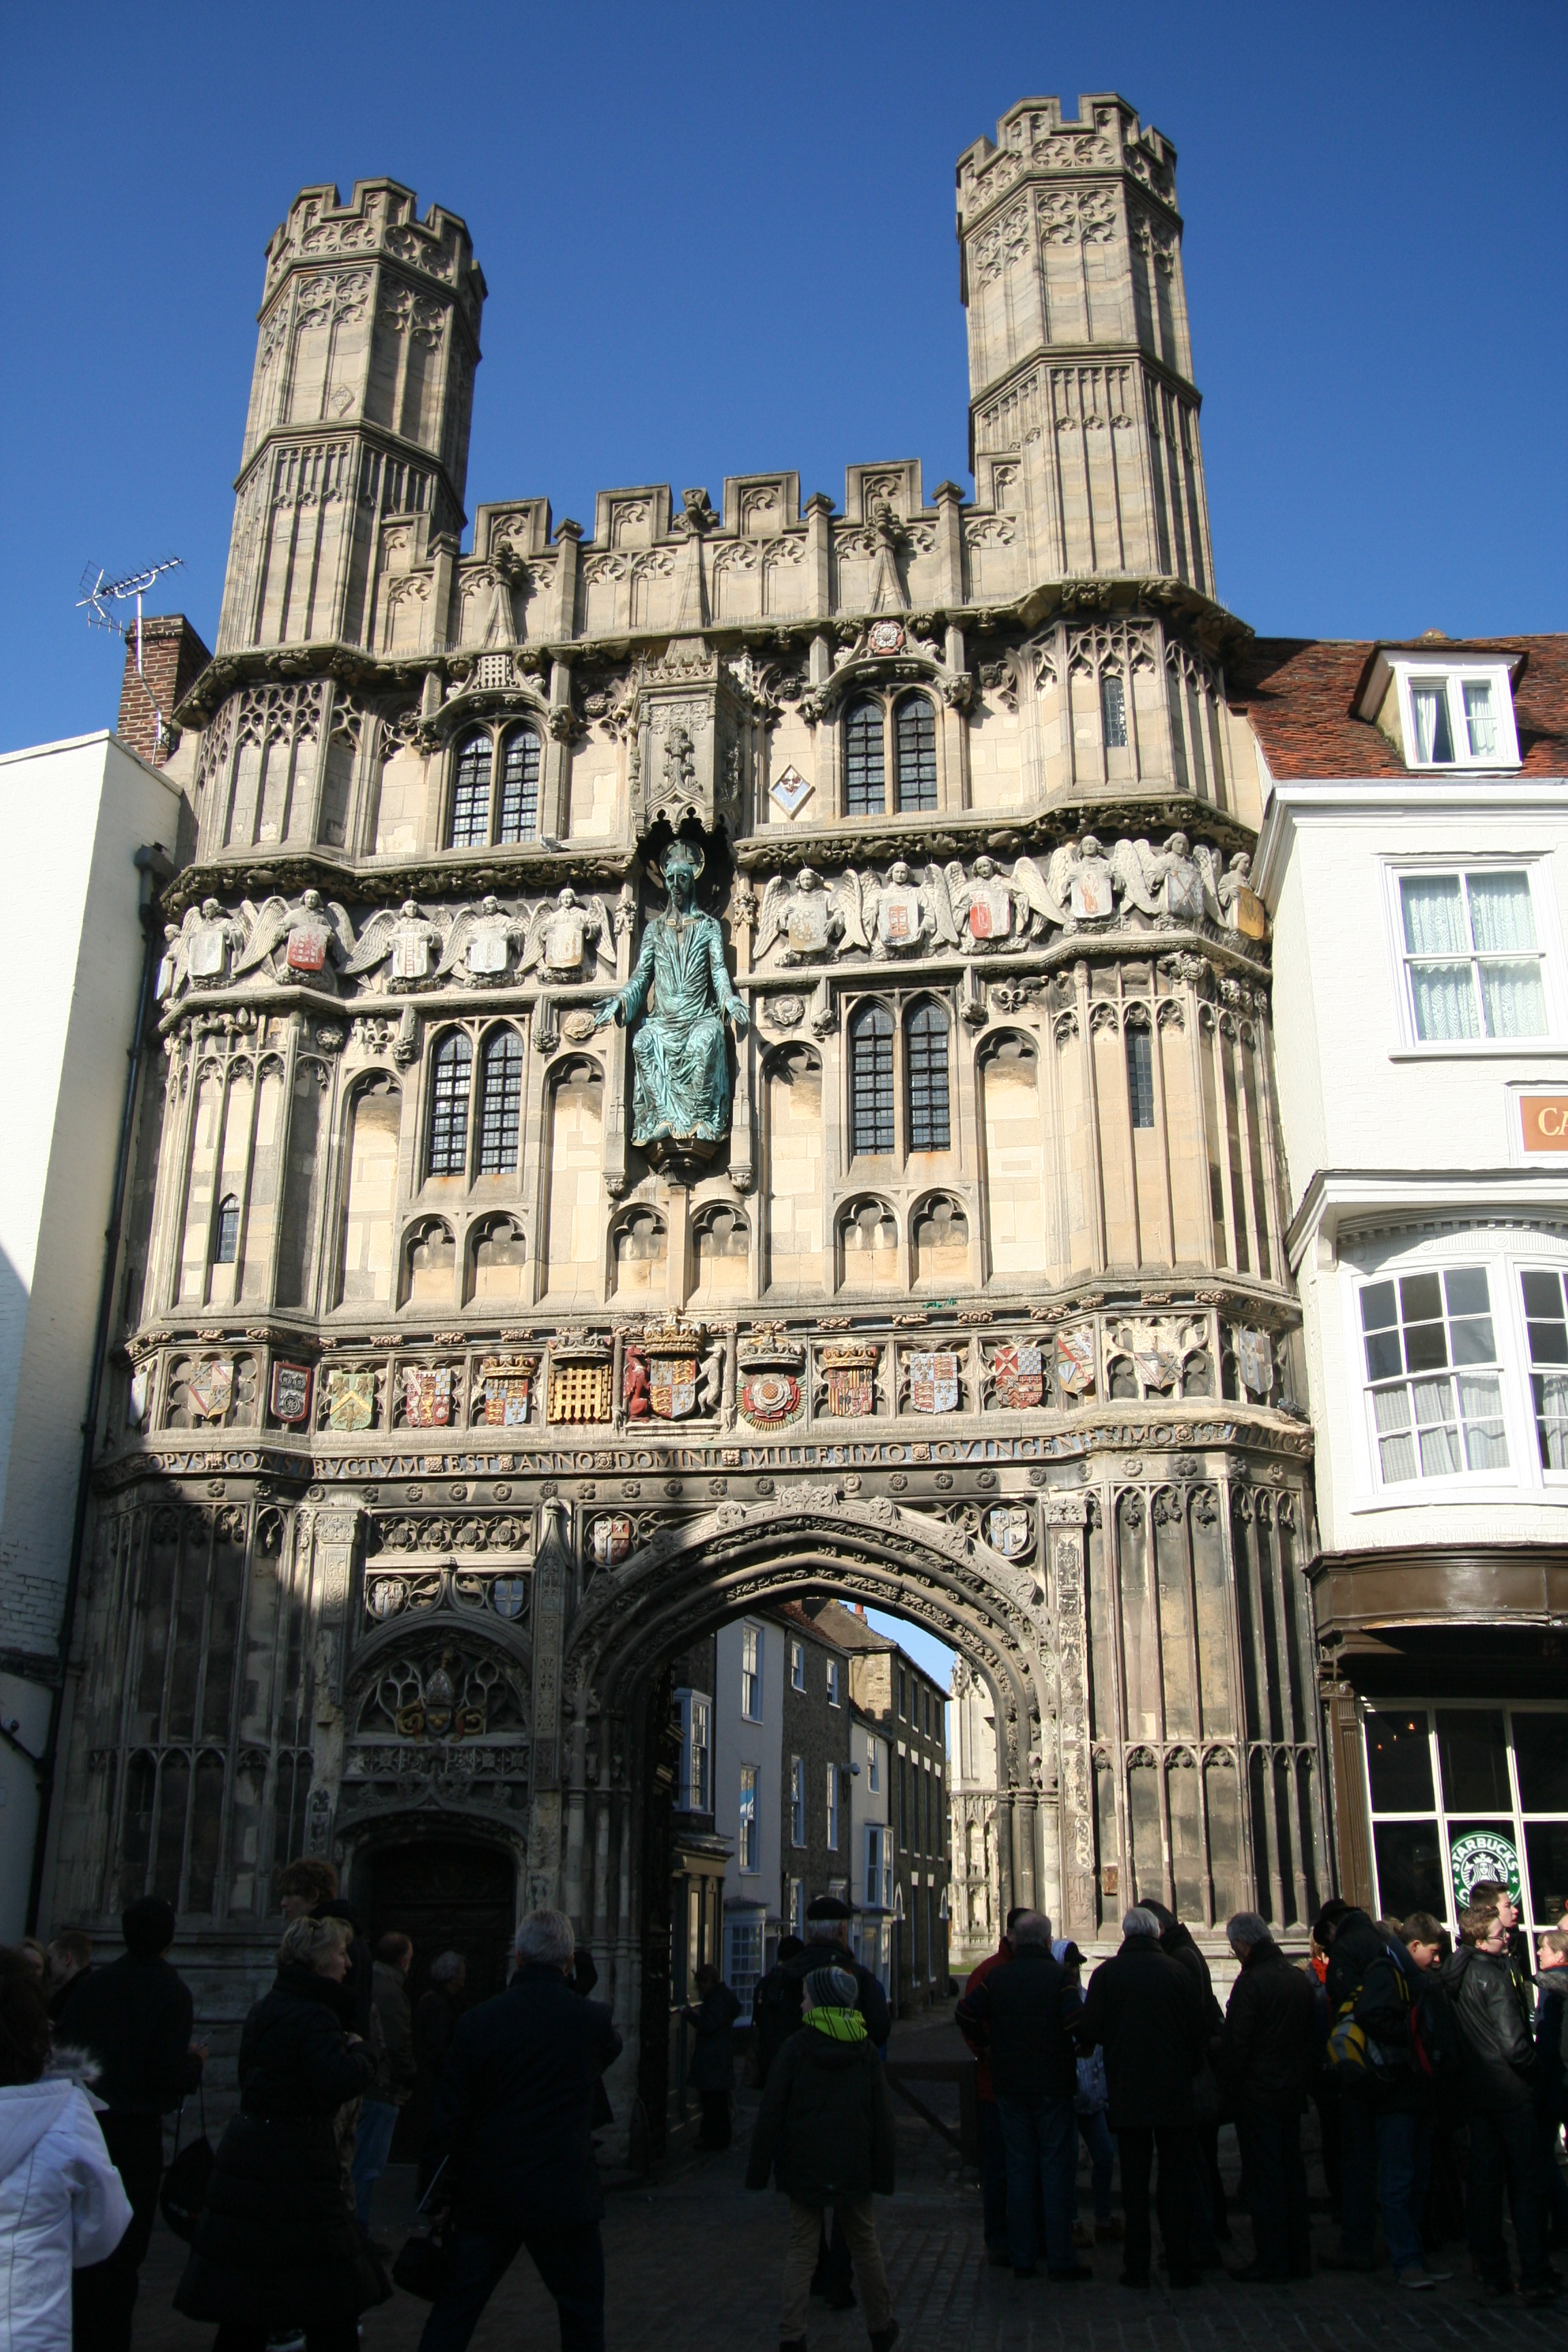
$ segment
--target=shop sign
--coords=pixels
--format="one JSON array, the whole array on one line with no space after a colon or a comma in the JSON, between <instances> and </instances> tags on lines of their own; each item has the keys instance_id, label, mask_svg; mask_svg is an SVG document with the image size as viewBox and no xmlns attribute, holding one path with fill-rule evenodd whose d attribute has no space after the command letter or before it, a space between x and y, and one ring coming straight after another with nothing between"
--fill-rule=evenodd
<instances>
[{"instance_id":1,"label":"shop sign","mask_svg":"<svg viewBox=\"0 0 1568 2352\"><path fill-rule=\"evenodd\" d=\"M1568 1093L1521 1092L1519 1097L1522 1148L1527 1155L1560 1153L1568 1152Z\"/></svg>"},{"instance_id":2,"label":"shop sign","mask_svg":"<svg viewBox=\"0 0 1568 2352\"><path fill-rule=\"evenodd\" d=\"M1505 1885L1517 1906L1521 1897L1521 1875L1518 1853L1511 1838L1496 1829L1482 1829L1469 1832L1453 1840L1450 1848L1450 1869L1456 1909L1468 1908L1473 1887L1485 1881L1495 1881Z\"/></svg>"}]
</instances>

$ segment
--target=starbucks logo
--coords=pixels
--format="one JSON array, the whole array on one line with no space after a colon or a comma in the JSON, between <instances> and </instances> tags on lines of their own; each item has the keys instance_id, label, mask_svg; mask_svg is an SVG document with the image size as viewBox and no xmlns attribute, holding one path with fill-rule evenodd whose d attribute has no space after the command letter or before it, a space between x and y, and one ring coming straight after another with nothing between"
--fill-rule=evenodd
<instances>
[{"instance_id":1,"label":"starbucks logo","mask_svg":"<svg viewBox=\"0 0 1568 2352\"><path fill-rule=\"evenodd\" d=\"M1455 1905L1459 1910L1468 1906L1474 1887L1484 1881L1495 1881L1506 1886L1516 1904L1521 1895L1521 1875L1518 1853L1512 1840L1500 1831L1481 1830L1468 1832L1454 1840L1449 1853Z\"/></svg>"}]
</instances>

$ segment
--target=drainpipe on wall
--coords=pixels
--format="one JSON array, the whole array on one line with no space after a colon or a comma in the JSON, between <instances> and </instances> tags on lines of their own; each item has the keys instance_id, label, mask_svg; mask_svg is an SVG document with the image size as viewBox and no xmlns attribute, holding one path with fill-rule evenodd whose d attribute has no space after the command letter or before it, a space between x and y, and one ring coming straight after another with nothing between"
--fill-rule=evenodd
<instances>
[{"instance_id":1,"label":"drainpipe on wall","mask_svg":"<svg viewBox=\"0 0 1568 2352\"><path fill-rule=\"evenodd\" d=\"M158 891L175 868L160 844L138 847L132 859L140 877L139 914L144 935L143 960L123 1099L95 1328L58 1647L58 1668L51 1692L47 1736L36 1764L37 1811L26 1916L27 1933L35 1932L40 1908L66 1684L81 1573L94 1440L100 1412L128 1176L136 1099L143 1056L148 1012L160 945L156 919Z\"/></svg>"}]
</instances>

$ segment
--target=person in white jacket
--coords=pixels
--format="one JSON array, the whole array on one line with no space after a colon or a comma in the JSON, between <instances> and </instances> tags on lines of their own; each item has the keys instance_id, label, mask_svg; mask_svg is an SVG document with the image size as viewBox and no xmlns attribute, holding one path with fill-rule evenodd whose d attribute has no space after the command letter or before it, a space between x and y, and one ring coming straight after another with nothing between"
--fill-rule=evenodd
<instances>
[{"instance_id":1,"label":"person in white jacket","mask_svg":"<svg viewBox=\"0 0 1568 2352\"><path fill-rule=\"evenodd\" d=\"M130 2225L132 2211L86 2091L70 2074L49 2074L49 2020L37 1976L19 1953L0 1949L0 2343L7 2352L71 2352L71 2272L106 2258Z\"/></svg>"}]
</instances>

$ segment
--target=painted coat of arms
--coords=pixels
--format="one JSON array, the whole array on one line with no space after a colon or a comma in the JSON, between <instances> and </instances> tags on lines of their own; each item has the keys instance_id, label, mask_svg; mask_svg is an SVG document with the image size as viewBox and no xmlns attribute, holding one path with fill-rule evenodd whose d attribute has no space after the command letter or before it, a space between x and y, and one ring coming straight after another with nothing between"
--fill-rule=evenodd
<instances>
[{"instance_id":1,"label":"painted coat of arms","mask_svg":"<svg viewBox=\"0 0 1568 2352\"><path fill-rule=\"evenodd\" d=\"M928 1413L944 1413L957 1410L960 1400L959 1366L956 1351L914 1352L910 1359L910 1395L912 1410Z\"/></svg>"},{"instance_id":2,"label":"painted coat of arms","mask_svg":"<svg viewBox=\"0 0 1568 2352\"><path fill-rule=\"evenodd\" d=\"M1058 1332L1056 1341L1056 1377L1060 1387L1072 1394L1089 1394L1093 1392L1096 1381L1096 1341L1092 1327Z\"/></svg>"},{"instance_id":3,"label":"painted coat of arms","mask_svg":"<svg viewBox=\"0 0 1568 2352\"><path fill-rule=\"evenodd\" d=\"M874 1346L849 1343L826 1347L819 1359L826 1388L826 1411L829 1416L837 1418L871 1416L875 1409L875 1376L880 1350Z\"/></svg>"},{"instance_id":4,"label":"painted coat of arms","mask_svg":"<svg viewBox=\"0 0 1568 2352\"><path fill-rule=\"evenodd\" d=\"M1268 1331L1258 1328L1241 1327L1237 1331L1237 1360L1243 1382L1249 1393L1266 1398L1273 1388L1274 1360L1271 1339Z\"/></svg>"},{"instance_id":5,"label":"painted coat of arms","mask_svg":"<svg viewBox=\"0 0 1568 2352\"><path fill-rule=\"evenodd\" d=\"M595 1564L602 1567L616 1566L629 1555L633 1539L633 1524L630 1517L616 1514L601 1516L593 1521L590 1530L591 1549Z\"/></svg>"},{"instance_id":6,"label":"painted coat of arms","mask_svg":"<svg viewBox=\"0 0 1568 2352\"><path fill-rule=\"evenodd\" d=\"M1045 1386L1043 1349L1037 1345L1005 1344L997 1348L993 1361L994 1391L997 1402L1010 1409L1026 1410L1039 1406L1043 1401Z\"/></svg>"},{"instance_id":7,"label":"painted coat of arms","mask_svg":"<svg viewBox=\"0 0 1568 2352\"><path fill-rule=\"evenodd\" d=\"M642 1342L647 1362L648 1404L655 1418L679 1420L690 1416L697 1409L700 1364L707 1335L702 1327L684 1325L677 1318L667 1324L645 1328ZM633 1410L628 1400L628 1419Z\"/></svg>"},{"instance_id":8,"label":"painted coat of arms","mask_svg":"<svg viewBox=\"0 0 1568 2352\"><path fill-rule=\"evenodd\" d=\"M208 1420L221 1418L232 1402L235 1365L233 1357L218 1356L205 1360L190 1376L186 1383L187 1392L193 1410Z\"/></svg>"},{"instance_id":9,"label":"painted coat of arms","mask_svg":"<svg viewBox=\"0 0 1568 2352\"><path fill-rule=\"evenodd\" d=\"M1024 1558L1032 1550L1034 1543L1033 1516L1027 1506L1021 1504L998 1504L990 1507L985 1516L986 1539L993 1549L1010 1560Z\"/></svg>"},{"instance_id":10,"label":"painted coat of arms","mask_svg":"<svg viewBox=\"0 0 1568 2352\"><path fill-rule=\"evenodd\" d=\"M879 938L884 945L907 945L920 939L923 918L919 890L911 886L887 886L881 892L878 910L877 922Z\"/></svg>"},{"instance_id":11,"label":"painted coat of arms","mask_svg":"<svg viewBox=\"0 0 1568 2352\"><path fill-rule=\"evenodd\" d=\"M1135 1350L1133 1356L1134 1367L1144 1388L1159 1391L1168 1391L1173 1384L1178 1371L1175 1357L1164 1350L1144 1351Z\"/></svg>"},{"instance_id":12,"label":"painted coat of arms","mask_svg":"<svg viewBox=\"0 0 1568 2352\"><path fill-rule=\"evenodd\" d=\"M355 1433L372 1426L375 1416L375 1373L369 1369L352 1370L335 1366L326 1372L327 1426L337 1433Z\"/></svg>"},{"instance_id":13,"label":"painted coat of arms","mask_svg":"<svg viewBox=\"0 0 1568 2352\"><path fill-rule=\"evenodd\" d=\"M404 1420L408 1427L447 1426L451 1421L451 1372L448 1367L404 1366Z\"/></svg>"},{"instance_id":14,"label":"painted coat of arms","mask_svg":"<svg viewBox=\"0 0 1568 2352\"><path fill-rule=\"evenodd\" d=\"M489 1426L521 1427L529 1422L532 1384L538 1359L534 1357L516 1357L487 1360L481 1368L480 1384L484 1401L484 1423Z\"/></svg>"},{"instance_id":15,"label":"painted coat of arms","mask_svg":"<svg viewBox=\"0 0 1568 2352\"><path fill-rule=\"evenodd\" d=\"M752 1372L742 1379L740 1387L740 1407L748 1421L758 1426L776 1426L795 1419L802 1408L802 1391L799 1380L785 1372L773 1370Z\"/></svg>"},{"instance_id":16,"label":"painted coat of arms","mask_svg":"<svg viewBox=\"0 0 1568 2352\"><path fill-rule=\"evenodd\" d=\"M309 1414L312 1381L311 1368L293 1363L279 1361L273 1364L270 1387L270 1410L274 1418L287 1424L304 1423Z\"/></svg>"},{"instance_id":17,"label":"painted coat of arms","mask_svg":"<svg viewBox=\"0 0 1568 2352\"><path fill-rule=\"evenodd\" d=\"M555 1423L599 1423L610 1421L612 1409L612 1363L607 1347L592 1342L579 1347L555 1347L551 1356L549 1387L549 1419Z\"/></svg>"},{"instance_id":18,"label":"painted coat of arms","mask_svg":"<svg viewBox=\"0 0 1568 2352\"><path fill-rule=\"evenodd\" d=\"M1010 893L1001 882L983 880L972 883L968 917L970 934L978 940L998 940L1009 936L1013 927L1013 902Z\"/></svg>"},{"instance_id":19,"label":"painted coat of arms","mask_svg":"<svg viewBox=\"0 0 1568 2352\"><path fill-rule=\"evenodd\" d=\"M286 953L287 969L295 971L318 974L323 970L330 934L325 927L297 926L289 931Z\"/></svg>"}]
</instances>

